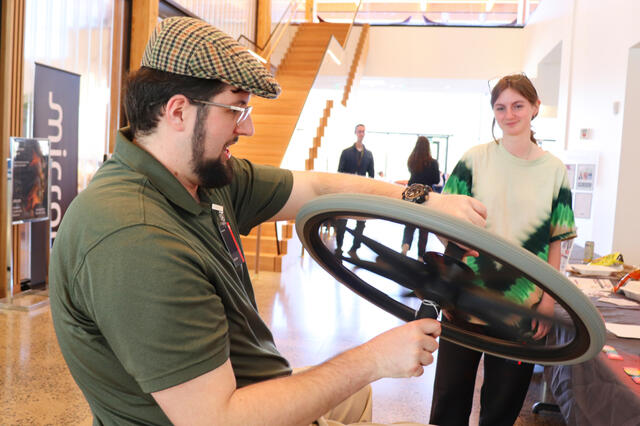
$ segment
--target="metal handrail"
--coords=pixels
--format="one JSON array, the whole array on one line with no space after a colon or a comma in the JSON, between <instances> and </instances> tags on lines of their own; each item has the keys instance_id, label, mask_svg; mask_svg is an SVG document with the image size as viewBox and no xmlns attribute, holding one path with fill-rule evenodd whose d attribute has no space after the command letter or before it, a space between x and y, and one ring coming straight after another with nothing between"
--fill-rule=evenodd
<instances>
[{"instance_id":1,"label":"metal handrail","mask_svg":"<svg viewBox=\"0 0 640 426\"><path fill-rule=\"evenodd\" d=\"M269 62L275 48L277 46L294 16L297 10L298 1L292 1L289 5L288 9L294 3L296 7L289 11L289 16L285 23L279 22L275 29L273 33L275 34L276 29L279 29L279 26L282 25L282 28L280 29L275 41L276 42L266 44L265 47L269 46L269 49L265 55L264 53L264 58Z\"/></svg>"},{"instance_id":2,"label":"metal handrail","mask_svg":"<svg viewBox=\"0 0 640 426\"><path fill-rule=\"evenodd\" d=\"M294 12L297 11L297 6L300 0L291 0L275 27L270 34L267 40L262 47L258 45L255 41L250 39L242 33L238 38L237 41L244 39L250 43L258 50L263 53L267 47L270 43L274 36L280 29L283 24L283 22L288 14L292 14L287 20L286 27L281 31L281 35L282 34L291 21L293 15L291 12L292 6L296 5L295 6ZM277 45L281 36L279 36L275 44ZM268 61L268 57L263 58Z\"/></svg>"},{"instance_id":3,"label":"metal handrail","mask_svg":"<svg viewBox=\"0 0 640 426\"><path fill-rule=\"evenodd\" d=\"M360 0L357 7L355 11L351 22L342 46L344 48L346 48L346 44L350 34L352 28L355 22L356 17L362 4L362 0Z\"/></svg>"},{"instance_id":4,"label":"metal handrail","mask_svg":"<svg viewBox=\"0 0 640 426\"><path fill-rule=\"evenodd\" d=\"M277 255L280 255L281 253L280 240L278 229L278 225L277 221L274 221L275 233L276 243L276 247Z\"/></svg>"}]
</instances>

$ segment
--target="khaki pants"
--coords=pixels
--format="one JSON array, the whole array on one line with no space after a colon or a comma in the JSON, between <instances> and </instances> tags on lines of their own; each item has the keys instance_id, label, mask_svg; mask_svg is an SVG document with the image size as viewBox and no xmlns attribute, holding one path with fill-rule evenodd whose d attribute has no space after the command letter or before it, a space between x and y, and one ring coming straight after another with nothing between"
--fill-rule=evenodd
<instances>
[{"instance_id":1,"label":"khaki pants","mask_svg":"<svg viewBox=\"0 0 640 426\"><path fill-rule=\"evenodd\" d=\"M348 425L369 426L385 426L379 423L372 423L372 390L370 385L368 385L331 410L315 422L314 425L323 426L344 426ZM399 422L392 425L401 426L424 426L423 424L410 422Z\"/></svg>"}]
</instances>

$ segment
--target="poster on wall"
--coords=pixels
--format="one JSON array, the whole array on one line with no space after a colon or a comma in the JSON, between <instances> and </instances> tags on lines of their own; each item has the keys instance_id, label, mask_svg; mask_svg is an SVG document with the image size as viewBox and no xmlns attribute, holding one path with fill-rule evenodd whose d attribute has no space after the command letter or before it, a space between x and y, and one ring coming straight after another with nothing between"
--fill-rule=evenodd
<instances>
[{"instance_id":1,"label":"poster on wall","mask_svg":"<svg viewBox=\"0 0 640 426\"><path fill-rule=\"evenodd\" d=\"M574 196L574 204L573 208L575 217L580 218L586 219L590 218L591 214L592 194L584 192L576 192Z\"/></svg>"},{"instance_id":2,"label":"poster on wall","mask_svg":"<svg viewBox=\"0 0 640 426\"><path fill-rule=\"evenodd\" d=\"M31 228L31 281L34 286L46 281L46 269L49 247L55 236L61 220L68 206L77 194L78 168L78 134L80 87L80 75L45 65L36 63L34 81L34 99L33 136L50 140L51 178L50 221L33 224Z\"/></svg>"},{"instance_id":3,"label":"poster on wall","mask_svg":"<svg viewBox=\"0 0 640 426\"><path fill-rule=\"evenodd\" d=\"M577 176L576 189L586 191L593 191L594 186L595 172L595 164L578 164L577 169Z\"/></svg>"},{"instance_id":4,"label":"poster on wall","mask_svg":"<svg viewBox=\"0 0 640 426\"><path fill-rule=\"evenodd\" d=\"M11 189L12 193L11 214L13 224L42 221L49 218L50 182L50 156L49 141L44 139L10 138Z\"/></svg>"}]
</instances>

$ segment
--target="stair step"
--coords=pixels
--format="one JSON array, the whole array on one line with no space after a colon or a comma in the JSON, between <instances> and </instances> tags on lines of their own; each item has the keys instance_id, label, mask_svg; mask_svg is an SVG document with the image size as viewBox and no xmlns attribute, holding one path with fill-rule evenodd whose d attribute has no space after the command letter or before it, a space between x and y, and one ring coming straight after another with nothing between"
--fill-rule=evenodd
<instances>
[{"instance_id":1,"label":"stair step","mask_svg":"<svg viewBox=\"0 0 640 426\"><path fill-rule=\"evenodd\" d=\"M292 130L296 127L287 123L276 123L264 121L265 122L260 122L253 120L254 127L256 135L260 135L273 134L282 135L282 132L287 132Z\"/></svg>"},{"instance_id":2,"label":"stair step","mask_svg":"<svg viewBox=\"0 0 640 426\"><path fill-rule=\"evenodd\" d=\"M306 23L299 26L281 64L277 69L276 78L282 86L283 91L277 100L265 100L254 96L251 103L254 108L252 115L255 131L253 138L241 137L238 143L230 149L234 155L254 162L279 166L283 158L301 112L318 71L329 40L333 36L340 42L344 40L349 29L350 24L322 23Z\"/></svg>"},{"instance_id":3,"label":"stair step","mask_svg":"<svg viewBox=\"0 0 640 426\"><path fill-rule=\"evenodd\" d=\"M323 54L325 47L320 45L316 46L306 45L297 45L296 46L294 42L289 48L287 52L289 53L304 54Z\"/></svg>"},{"instance_id":4,"label":"stair step","mask_svg":"<svg viewBox=\"0 0 640 426\"><path fill-rule=\"evenodd\" d=\"M290 59L283 61L279 68L279 72L282 73L286 70L300 70L306 70L308 71L313 70L317 71L317 68L321 65L322 61L322 57L313 58L302 60L292 60ZM299 76L299 74L295 73L293 74Z\"/></svg>"},{"instance_id":5,"label":"stair step","mask_svg":"<svg viewBox=\"0 0 640 426\"><path fill-rule=\"evenodd\" d=\"M260 225L261 236L272 237L276 237L276 222L265 222ZM258 227L252 228L248 236L253 236L257 235ZM280 228L286 224L286 222L278 222L278 228ZM278 229L278 235L280 234L280 229Z\"/></svg>"},{"instance_id":6,"label":"stair step","mask_svg":"<svg viewBox=\"0 0 640 426\"><path fill-rule=\"evenodd\" d=\"M287 254L287 240L282 240L278 241L275 237L267 237L261 236L260 241L260 250L261 254L279 254L283 255ZM243 250L250 252L255 252L257 245L257 236L242 236L241 238ZM278 243L280 247L278 252Z\"/></svg>"},{"instance_id":7,"label":"stair step","mask_svg":"<svg viewBox=\"0 0 640 426\"><path fill-rule=\"evenodd\" d=\"M299 76L304 76L309 78L312 79L317 75L317 69L303 67L291 66L286 66L286 65L282 67L283 71L290 72L294 73Z\"/></svg>"},{"instance_id":8,"label":"stair step","mask_svg":"<svg viewBox=\"0 0 640 426\"><path fill-rule=\"evenodd\" d=\"M293 234L293 222L266 222L260 225L261 238L260 255L260 270L280 272L282 263L282 257L287 254L288 240L292 238ZM242 244L246 262L249 269L255 269L255 251L257 232L258 227L254 227L248 236L241 236ZM280 255L277 254L276 239L276 226L277 225L281 248Z\"/></svg>"},{"instance_id":9,"label":"stair step","mask_svg":"<svg viewBox=\"0 0 640 426\"><path fill-rule=\"evenodd\" d=\"M260 258L259 270L263 271L282 272L282 255L278 255L264 254L261 253ZM249 252L245 252L245 259L247 266L249 270L255 270L255 253Z\"/></svg>"}]
</instances>

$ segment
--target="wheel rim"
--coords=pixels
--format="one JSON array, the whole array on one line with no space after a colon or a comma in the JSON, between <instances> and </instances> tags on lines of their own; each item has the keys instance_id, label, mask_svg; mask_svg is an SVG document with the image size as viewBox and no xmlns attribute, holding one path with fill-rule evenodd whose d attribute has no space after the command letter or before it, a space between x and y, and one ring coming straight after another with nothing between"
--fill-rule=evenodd
<instances>
[{"instance_id":1,"label":"wheel rim","mask_svg":"<svg viewBox=\"0 0 640 426\"><path fill-rule=\"evenodd\" d=\"M555 299L562 311L556 323L565 328L570 324L573 337L568 343L551 345L534 345L483 334L486 330L446 322L442 324L442 338L466 347L506 358L546 365L579 363L592 358L600 351L605 341L605 328L599 313L587 298L566 278L541 259L521 248L478 227L450 216L427 209L421 206L385 197L357 194L338 194L320 197L302 207L296 218L296 231L305 248L316 261L340 282L365 299L404 321L415 319L416 309L391 297L366 281L344 264L354 260L336 257L322 239L320 229L326 221L340 217L359 217L419 227L477 250L516 271L533 282ZM467 308L479 300L491 307L492 299L483 299L486 295L468 287L460 290L457 303L467 300ZM375 267L370 265L368 271L376 272ZM490 315L478 309L477 314ZM500 301L495 301L497 307L501 308ZM507 309L510 305L506 304L502 308Z\"/></svg>"}]
</instances>

